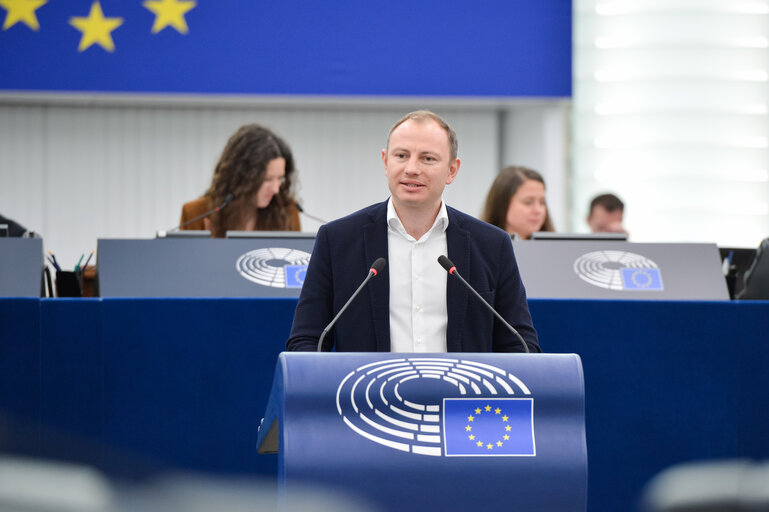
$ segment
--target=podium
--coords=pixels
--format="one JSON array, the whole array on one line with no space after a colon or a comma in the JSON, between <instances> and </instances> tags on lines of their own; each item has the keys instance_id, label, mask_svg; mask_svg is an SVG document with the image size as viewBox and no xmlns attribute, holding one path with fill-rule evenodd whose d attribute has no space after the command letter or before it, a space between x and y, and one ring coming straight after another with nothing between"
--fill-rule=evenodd
<instances>
[{"instance_id":1,"label":"podium","mask_svg":"<svg viewBox=\"0 0 769 512\"><path fill-rule=\"evenodd\" d=\"M307 486L342 492L371 505L376 510L420 511L467 509L566 512L585 511L587 498L587 457L584 414L584 383L581 361L576 354L507 354L283 353L279 356L267 408L258 436L259 453L278 453L278 493L284 500Z\"/></svg>"}]
</instances>

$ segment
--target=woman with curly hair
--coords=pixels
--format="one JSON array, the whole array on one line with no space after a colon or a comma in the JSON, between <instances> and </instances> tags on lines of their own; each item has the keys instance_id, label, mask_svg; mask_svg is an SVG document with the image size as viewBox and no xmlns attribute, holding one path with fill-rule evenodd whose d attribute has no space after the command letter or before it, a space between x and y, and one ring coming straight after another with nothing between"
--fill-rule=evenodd
<instances>
[{"instance_id":1,"label":"woman with curly hair","mask_svg":"<svg viewBox=\"0 0 769 512\"><path fill-rule=\"evenodd\" d=\"M232 195L232 201L219 211L199 221L193 222L183 228L189 230L211 230L211 237L224 237L227 231L244 231L263 230L300 231L299 211L294 197L293 182L295 173L294 160L289 146L279 137L266 128L255 124L244 125L230 137L216 166L211 184L203 197L183 205L180 225L223 203L228 196Z\"/></svg>"},{"instance_id":2,"label":"woman with curly hair","mask_svg":"<svg viewBox=\"0 0 769 512\"><path fill-rule=\"evenodd\" d=\"M512 166L501 170L488 192L482 216L483 220L523 239L530 239L533 232L540 231L555 231L550 217L545 198L545 185L543 177L536 171L524 167Z\"/></svg>"}]
</instances>

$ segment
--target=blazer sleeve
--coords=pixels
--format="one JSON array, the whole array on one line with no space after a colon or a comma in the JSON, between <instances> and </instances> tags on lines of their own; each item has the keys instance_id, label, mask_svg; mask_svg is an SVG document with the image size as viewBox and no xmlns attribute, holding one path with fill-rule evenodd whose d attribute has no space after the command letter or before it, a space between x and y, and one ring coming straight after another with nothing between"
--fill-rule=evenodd
<instances>
[{"instance_id":1,"label":"blazer sleeve","mask_svg":"<svg viewBox=\"0 0 769 512\"><path fill-rule=\"evenodd\" d=\"M203 214L211 209L211 201L206 195L195 200L185 203L182 208L182 212L179 224L180 226L191 219ZM205 230L205 226L203 218L198 220L182 228L182 230Z\"/></svg>"},{"instance_id":2,"label":"blazer sleeve","mask_svg":"<svg viewBox=\"0 0 769 512\"><path fill-rule=\"evenodd\" d=\"M333 305L333 274L330 255L330 245L328 241L328 234L325 226L321 226L318 232L303 286L299 297L289 338L286 344L286 349L290 351L316 351L319 339L323 330L332 319ZM330 334L324 341L324 350L330 350L334 340Z\"/></svg>"},{"instance_id":3,"label":"blazer sleeve","mask_svg":"<svg viewBox=\"0 0 769 512\"><path fill-rule=\"evenodd\" d=\"M495 308L520 334L528 346L530 352L534 353L541 352L536 331L531 318L524 286L522 282L511 242L508 236L503 238L500 245L498 262L508 262L500 266L497 290L495 297ZM520 342L500 321L495 318L494 323L492 347L493 352L523 352Z\"/></svg>"},{"instance_id":4,"label":"blazer sleeve","mask_svg":"<svg viewBox=\"0 0 769 512\"><path fill-rule=\"evenodd\" d=\"M300 213L297 207L295 202L289 206L290 210L289 223L287 231L301 231Z\"/></svg>"}]
</instances>

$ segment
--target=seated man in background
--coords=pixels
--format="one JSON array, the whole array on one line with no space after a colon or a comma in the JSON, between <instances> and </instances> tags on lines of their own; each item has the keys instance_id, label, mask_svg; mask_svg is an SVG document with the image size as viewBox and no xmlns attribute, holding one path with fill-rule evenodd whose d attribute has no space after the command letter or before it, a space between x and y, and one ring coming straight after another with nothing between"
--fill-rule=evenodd
<instances>
[{"instance_id":1,"label":"seated man in background","mask_svg":"<svg viewBox=\"0 0 769 512\"><path fill-rule=\"evenodd\" d=\"M210 187L201 198L187 203L183 206L180 222L181 229L192 230L210 230L212 237L224 237L227 231L248 231L261 230L300 231L299 212L293 192L293 182L295 175L294 160L289 146L279 137L267 129L255 124L242 127L230 137L216 166ZM225 203L224 207L207 217L184 225L187 222Z\"/></svg>"},{"instance_id":2,"label":"seated man in background","mask_svg":"<svg viewBox=\"0 0 769 512\"><path fill-rule=\"evenodd\" d=\"M324 340L324 349L342 351L441 352L522 352L524 348L515 336L456 278L448 274L437 261L439 256L448 255L461 275L521 334L531 352L540 351L509 235L500 229L447 206L442 199L443 188L454 181L460 166L455 132L445 121L431 111L417 111L406 115L393 126L381 155L391 195L390 199L324 225L319 229L287 344L287 350L316 351L322 332L358 287L375 260L384 256L389 263L354 300Z\"/></svg>"},{"instance_id":3,"label":"seated man in background","mask_svg":"<svg viewBox=\"0 0 769 512\"><path fill-rule=\"evenodd\" d=\"M622 225L624 209L624 204L616 195L609 193L596 196L591 202L587 222L592 232L597 233L603 232L628 234Z\"/></svg>"},{"instance_id":4,"label":"seated man in background","mask_svg":"<svg viewBox=\"0 0 769 512\"><path fill-rule=\"evenodd\" d=\"M25 228L13 220L0 215L0 226L4 225L7 226L7 232L4 226L0 231L0 237L21 237L27 232L26 228Z\"/></svg>"}]
</instances>

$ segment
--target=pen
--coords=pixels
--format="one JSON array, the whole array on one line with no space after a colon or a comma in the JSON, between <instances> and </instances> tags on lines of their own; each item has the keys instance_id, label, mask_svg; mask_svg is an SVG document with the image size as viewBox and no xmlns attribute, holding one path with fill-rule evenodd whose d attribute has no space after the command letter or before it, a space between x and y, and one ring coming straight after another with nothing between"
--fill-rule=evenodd
<instances>
[{"instance_id":1,"label":"pen","mask_svg":"<svg viewBox=\"0 0 769 512\"><path fill-rule=\"evenodd\" d=\"M93 250L92 250L85 262L82 268L84 270L86 269L95 251Z\"/></svg>"},{"instance_id":2,"label":"pen","mask_svg":"<svg viewBox=\"0 0 769 512\"><path fill-rule=\"evenodd\" d=\"M82 261L84 257L84 254L81 254L81 256L78 261L75 267L75 272L77 272L79 270L80 264Z\"/></svg>"},{"instance_id":3,"label":"pen","mask_svg":"<svg viewBox=\"0 0 769 512\"><path fill-rule=\"evenodd\" d=\"M54 266L57 271L61 271L61 268L58 263L54 254L49 249L49 254L52 260L51 262L52 262Z\"/></svg>"},{"instance_id":4,"label":"pen","mask_svg":"<svg viewBox=\"0 0 769 512\"><path fill-rule=\"evenodd\" d=\"M48 258L49 260L57 271L61 271L61 269L55 257L51 251L47 251L49 252L49 256Z\"/></svg>"}]
</instances>

